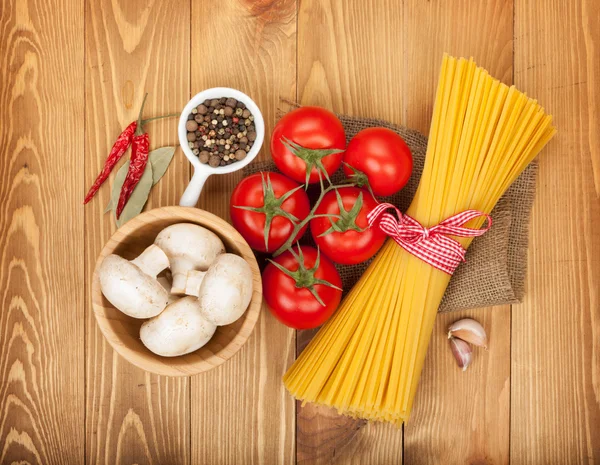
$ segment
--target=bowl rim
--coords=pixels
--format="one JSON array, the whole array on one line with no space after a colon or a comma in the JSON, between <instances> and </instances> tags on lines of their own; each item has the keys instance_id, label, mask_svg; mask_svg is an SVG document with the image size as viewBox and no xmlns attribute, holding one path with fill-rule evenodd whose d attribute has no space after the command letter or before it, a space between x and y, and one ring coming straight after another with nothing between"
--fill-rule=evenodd
<instances>
[{"instance_id":1,"label":"bowl rim","mask_svg":"<svg viewBox=\"0 0 600 465\"><path fill-rule=\"evenodd\" d=\"M115 231L103 247L96 261L92 279L91 294L92 306L95 319L103 335L112 348L122 357L130 363L148 372L165 376L191 376L208 371L226 362L237 354L250 337L259 318L262 306L262 283L260 269L251 248L235 228L225 220L214 214L201 209L191 207L171 206L166 206L149 210L138 215L130 220ZM246 317L243 324L228 344L232 349L224 356L218 356L213 353L193 364L177 366L168 363L177 357L160 357L153 359L133 356L138 352L119 342L109 322L110 318L105 311L105 307L100 302L104 299L102 295L98 273L98 269L104 258L115 250L125 237L132 233L138 226L149 223L148 219L159 218L157 212L166 213L181 222L192 222L199 223L203 218L218 224L224 228L218 231L203 225L220 236L226 235L230 240L240 244L242 250L240 255L247 261L251 268L253 277L253 288L251 301L246 311ZM178 357L183 357L196 353L192 353ZM184 368L190 366L195 368L189 369Z\"/></svg>"},{"instance_id":2,"label":"bowl rim","mask_svg":"<svg viewBox=\"0 0 600 465\"><path fill-rule=\"evenodd\" d=\"M181 112L178 127L178 137L180 145L186 157L195 170L206 173L206 175L231 173L240 170L252 162L256 157L263 146L265 133L265 125L263 116L258 106L251 97L239 90L227 87L212 87L204 90L198 93L191 98ZM188 116L193 108L197 106L207 99L218 97L231 97L243 102L250 111L254 117L254 121L257 137L247 155L243 160L221 167L212 167L206 164L200 162L198 157L194 155L188 144L186 125Z\"/></svg>"}]
</instances>

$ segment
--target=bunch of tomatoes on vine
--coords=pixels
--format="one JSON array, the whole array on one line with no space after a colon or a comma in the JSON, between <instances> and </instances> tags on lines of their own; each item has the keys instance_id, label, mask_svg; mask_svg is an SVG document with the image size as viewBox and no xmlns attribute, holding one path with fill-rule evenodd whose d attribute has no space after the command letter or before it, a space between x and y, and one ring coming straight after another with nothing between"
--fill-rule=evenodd
<instances>
[{"instance_id":1,"label":"bunch of tomatoes on vine","mask_svg":"<svg viewBox=\"0 0 600 465\"><path fill-rule=\"evenodd\" d=\"M336 310L342 298L342 280L335 265L354 265L374 257L387 238L377 225L369 226L366 215L379 204L377 198L392 195L404 187L410 178L413 165L411 150L398 134L388 128L372 127L358 132L347 144L344 126L334 113L319 107L301 107L283 115L273 130L270 149L273 160L280 172L259 172L242 179L231 194L230 207L232 223L253 249L271 256L263 272L263 294L270 310L282 323L296 329L309 329L322 325ZM311 204L306 189L313 184L320 188L318 198ZM340 184L332 184L331 177L341 167L347 179ZM316 247L298 244L309 228Z\"/></svg>"}]
</instances>

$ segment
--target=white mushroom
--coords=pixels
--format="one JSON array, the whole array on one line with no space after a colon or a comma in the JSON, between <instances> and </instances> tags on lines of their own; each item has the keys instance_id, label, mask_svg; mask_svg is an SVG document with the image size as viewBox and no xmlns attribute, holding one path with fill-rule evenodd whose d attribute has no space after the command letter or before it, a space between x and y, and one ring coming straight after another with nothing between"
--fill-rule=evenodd
<instances>
[{"instance_id":1,"label":"white mushroom","mask_svg":"<svg viewBox=\"0 0 600 465\"><path fill-rule=\"evenodd\" d=\"M169 266L168 258L162 250L156 245L151 245L136 259L129 261L117 255L111 254L104 259L99 268L99 275L101 290L104 295L112 305L124 313L135 318L150 318L160 313L166 306L168 302L168 293L156 279L157 274Z\"/></svg>"},{"instance_id":2,"label":"white mushroom","mask_svg":"<svg viewBox=\"0 0 600 465\"><path fill-rule=\"evenodd\" d=\"M165 252L169 259L173 280L171 294L184 294L187 276L187 272L191 270L207 270L217 257L225 252L225 247L217 235L205 228L194 224L184 223L178 223L170 226L162 230L155 239L155 244Z\"/></svg>"},{"instance_id":3,"label":"white mushroom","mask_svg":"<svg viewBox=\"0 0 600 465\"><path fill-rule=\"evenodd\" d=\"M199 295L200 287L203 280L207 273L207 271L190 270L187 274L187 277L185 289L185 294L194 296L198 297Z\"/></svg>"},{"instance_id":4,"label":"white mushroom","mask_svg":"<svg viewBox=\"0 0 600 465\"><path fill-rule=\"evenodd\" d=\"M187 294L198 296L199 306L203 316L209 321L219 326L231 324L241 317L246 310L251 300L253 288L253 280L251 268L244 259L236 255L227 253L219 256L210 267L203 277L196 273L190 273L186 289Z\"/></svg>"},{"instance_id":5,"label":"white mushroom","mask_svg":"<svg viewBox=\"0 0 600 465\"><path fill-rule=\"evenodd\" d=\"M208 342L216 331L216 326L205 319L200 311L197 299L193 297L184 297L167 306L164 311L157 316L143 323L140 330L140 337L144 345L153 352L161 356L170 357L187 354L200 348Z\"/></svg>"},{"instance_id":6,"label":"white mushroom","mask_svg":"<svg viewBox=\"0 0 600 465\"><path fill-rule=\"evenodd\" d=\"M168 295L168 304L170 304L174 302L179 299L179 296L174 295L170 294L171 284L170 280L165 277L166 276L162 276L157 278L157 280L162 287L167 291Z\"/></svg>"}]
</instances>

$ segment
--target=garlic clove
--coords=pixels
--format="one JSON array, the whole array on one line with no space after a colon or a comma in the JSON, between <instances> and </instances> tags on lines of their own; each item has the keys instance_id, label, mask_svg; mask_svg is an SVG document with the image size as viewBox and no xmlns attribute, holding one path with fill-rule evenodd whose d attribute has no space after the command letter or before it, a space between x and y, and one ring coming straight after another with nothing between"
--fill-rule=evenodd
<instances>
[{"instance_id":1,"label":"garlic clove","mask_svg":"<svg viewBox=\"0 0 600 465\"><path fill-rule=\"evenodd\" d=\"M449 341L451 348L453 354L459 366L464 372L472 361L472 350L470 345L466 342L460 339L450 337Z\"/></svg>"},{"instance_id":2,"label":"garlic clove","mask_svg":"<svg viewBox=\"0 0 600 465\"><path fill-rule=\"evenodd\" d=\"M480 323L472 319L466 318L454 322L448 329L448 338L457 338L470 343L476 346L483 347L487 350L488 346L487 347L488 342L486 332Z\"/></svg>"}]
</instances>

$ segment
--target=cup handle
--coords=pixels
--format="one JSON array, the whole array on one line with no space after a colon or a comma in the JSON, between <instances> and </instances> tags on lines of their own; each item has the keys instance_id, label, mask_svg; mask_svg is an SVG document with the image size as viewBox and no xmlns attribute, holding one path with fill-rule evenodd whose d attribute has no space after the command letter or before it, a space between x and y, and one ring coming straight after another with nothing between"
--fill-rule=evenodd
<instances>
[{"instance_id":1,"label":"cup handle","mask_svg":"<svg viewBox=\"0 0 600 465\"><path fill-rule=\"evenodd\" d=\"M195 207L199 199L203 186L209 175L209 174L198 171L200 170L195 170L194 174L183 195L180 200L179 205L186 207Z\"/></svg>"}]
</instances>

